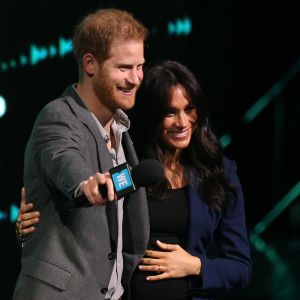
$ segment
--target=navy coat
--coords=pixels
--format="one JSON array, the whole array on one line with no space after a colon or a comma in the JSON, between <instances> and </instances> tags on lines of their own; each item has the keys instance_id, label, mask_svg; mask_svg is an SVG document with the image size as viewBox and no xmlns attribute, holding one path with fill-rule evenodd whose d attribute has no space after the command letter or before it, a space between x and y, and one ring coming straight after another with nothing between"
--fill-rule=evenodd
<instances>
[{"instance_id":1,"label":"navy coat","mask_svg":"<svg viewBox=\"0 0 300 300\"><path fill-rule=\"evenodd\" d=\"M189 175L190 183L189 191L190 213L189 240L187 250L191 254L200 258L202 265L201 276L198 277L194 276L190 278L190 290L194 296L193 300L200 299L205 299L213 297L213 293L219 290L245 286L249 281L251 270L251 259L245 218L244 203L244 198L240 182L236 172L237 168L235 162L225 158L224 163L225 173L228 179L235 188L237 194L228 193L226 210L222 213L209 207L199 195L198 191L200 182L192 170ZM209 256L207 248L210 243L214 243L218 252L213 255Z\"/></svg>"}]
</instances>

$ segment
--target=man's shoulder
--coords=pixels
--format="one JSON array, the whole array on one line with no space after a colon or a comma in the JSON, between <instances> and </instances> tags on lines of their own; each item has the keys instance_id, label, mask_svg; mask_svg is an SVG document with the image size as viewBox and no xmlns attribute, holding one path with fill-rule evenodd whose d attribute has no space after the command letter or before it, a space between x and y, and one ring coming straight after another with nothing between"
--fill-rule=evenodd
<instances>
[{"instance_id":1,"label":"man's shoulder","mask_svg":"<svg viewBox=\"0 0 300 300\"><path fill-rule=\"evenodd\" d=\"M69 106L66 99L64 97L60 97L58 98L53 100L46 104L42 109L39 114L40 116L44 116L50 113L51 114L55 113L56 114L60 115L61 114L65 114L69 109L70 111Z\"/></svg>"},{"instance_id":2,"label":"man's shoulder","mask_svg":"<svg viewBox=\"0 0 300 300\"><path fill-rule=\"evenodd\" d=\"M70 106L78 105L78 98L76 101L76 95L72 85L67 87L65 91L57 98L53 100L48 103L42 108L41 112L46 111L52 111L63 112L66 110L70 110Z\"/></svg>"}]
</instances>

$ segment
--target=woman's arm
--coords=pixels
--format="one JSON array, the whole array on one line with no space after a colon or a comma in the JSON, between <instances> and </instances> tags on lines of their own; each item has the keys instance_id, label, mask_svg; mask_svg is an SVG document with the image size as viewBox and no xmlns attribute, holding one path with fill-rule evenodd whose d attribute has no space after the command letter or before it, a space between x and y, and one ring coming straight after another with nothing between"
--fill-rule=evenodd
<instances>
[{"instance_id":1,"label":"woman's arm","mask_svg":"<svg viewBox=\"0 0 300 300\"><path fill-rule=\"evenodd\" d=\"M33 207L33 203L26 203L25 190L24 186L23 188L22 186L21 193L21 202L17 220L16 225L16 233L18 241L19 241L21 245L29 234L35 231L35 224L39 223L39 219L40 215L39 211L32 211Z\"/></svg>"},{"instance_id":2,"label":"woman's arm","mask_svg":"<svg viewBox=\"0 0 300 300\"><path fill-rule=\"evenodd\" d=\"M244 205L244 199L241 185L237 173L236 162L227 160L225 162L225 169L228 179L235 188L235 194L229 193L227 197L227 205L221 216L220 220L214 234L214 243L217 248L217 254L211 257L204 253L199 254L202 264L202 274L201 279L195 277L191 278L191 288L196 290L199 289L209 290L228 289L236 287L240 288L244 286L249 282L251 273L251 262L250 249L246 225ZM192 251L192 255L198 255Z\"/></svg>"}]
</instances>

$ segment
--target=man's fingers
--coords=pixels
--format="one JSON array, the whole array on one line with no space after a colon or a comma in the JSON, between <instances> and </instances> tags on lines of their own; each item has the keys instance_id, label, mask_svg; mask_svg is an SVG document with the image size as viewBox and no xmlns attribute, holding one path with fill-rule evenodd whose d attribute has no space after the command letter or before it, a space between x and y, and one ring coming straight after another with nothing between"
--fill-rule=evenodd
<instances>
[{"instance_id":1,"label":"man's fingers","mask_svg":"<svg viewBox=\"0 0 300 300\"><path fill-rule=\"evenodd\" d=\"M107 197L109 201L111 201L115 200L115 195L113 182L109 173L106 173L104 174L106 181Z\"/></svg>"},{"instance_id":2,"label":"man's fingers","mask_svg":"<svg viewBox=\"0 0 300 300\"><path fill-rule=\"evenodd\" d=\"M97 202L94 195L93 196L91 185L92 178L90 177L89 179L83 182L82 181L81 187L81 191L85 196L90 203L94 205L98 204L97 203Z\"/></svg>"},{"instance_id":3,"label":"man's fingers","mask_svg":"<svg viewBox=\"0 0 300 300\"><path fill-rule=\"evenodd\" d=\"M107 200L111 201L115 200L115 196L113 184L110 176L109 173L96 173L95 175L90 177L85 181L83 182L81 186L81 190L89 201L91 203L97 205L104 205Z\"/></svg>"}]
</instances>

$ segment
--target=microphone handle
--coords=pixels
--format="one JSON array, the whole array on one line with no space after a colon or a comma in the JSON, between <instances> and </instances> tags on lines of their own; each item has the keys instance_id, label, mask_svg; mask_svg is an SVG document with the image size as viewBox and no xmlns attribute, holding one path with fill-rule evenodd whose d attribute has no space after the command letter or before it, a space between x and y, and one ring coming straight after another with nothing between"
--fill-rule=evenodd
<instances>
[{"instance_id":1,"label":"microphone handle","mask_svg":"<svg viewBox=\"0 0 300 300\"><path fill-rule=\"evenodd\" d=\"M88 200L84 194L77 196L72 200L66 203L66 205L65 205L67 209L70 209L82 207L87 207L92 205ZM106 185L99 185L98 188L103 198L106 198L107 196L107 190Z\"/></svg>"}]
</instances>

